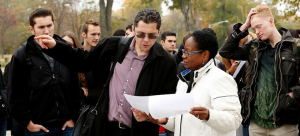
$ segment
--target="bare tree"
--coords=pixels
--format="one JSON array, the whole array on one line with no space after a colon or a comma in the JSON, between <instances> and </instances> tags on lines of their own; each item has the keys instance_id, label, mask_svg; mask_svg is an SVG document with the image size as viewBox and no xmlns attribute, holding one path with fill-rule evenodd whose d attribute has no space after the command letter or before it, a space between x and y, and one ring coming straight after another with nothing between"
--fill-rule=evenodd
<instances>
[{"instance_id":1,"label":"bare tree","mask_svg":"<svg viewBox=\"0 0 300 136\"><path fill-rule=\"evenodd\" d=\"M112 31L111 18L112 10L113 0L106 0L106 5L104 0L99 0L100 12L100 20L101 36L103 38L108 36L112 36Z\"/></svg>"},{"instance_id":2,"label":"bare tree","mask_svg":"<svg viewBox=\"0 0 300 136\"><path fill-rule=\"evenodd\" d=\"M68 12L67 12L69 7L71 6L72 0L47 0L47 4L46 6L50 9L51 9L55 18L55 25L56 23L55 29L56 27L55 33L59 35L62 33L60 32L62 28L62 24L66 17Z\"/></svg>"}]
</instances>

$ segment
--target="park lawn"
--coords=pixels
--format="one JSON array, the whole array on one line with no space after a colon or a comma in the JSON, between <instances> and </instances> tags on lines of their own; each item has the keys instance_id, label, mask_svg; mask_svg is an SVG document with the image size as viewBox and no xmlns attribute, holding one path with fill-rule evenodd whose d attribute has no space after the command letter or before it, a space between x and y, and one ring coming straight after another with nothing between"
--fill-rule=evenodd
<instances>
[{"instance_id":1,"label":"park lawn","mask_svg":"<svg viewBox=\"0 0 300 136\"><path fill-rule=\"evenodd\" d=\"M9 62L0 62L1 66L1 67L5 67L8 63Z\"/></svg>"}]
</instances>

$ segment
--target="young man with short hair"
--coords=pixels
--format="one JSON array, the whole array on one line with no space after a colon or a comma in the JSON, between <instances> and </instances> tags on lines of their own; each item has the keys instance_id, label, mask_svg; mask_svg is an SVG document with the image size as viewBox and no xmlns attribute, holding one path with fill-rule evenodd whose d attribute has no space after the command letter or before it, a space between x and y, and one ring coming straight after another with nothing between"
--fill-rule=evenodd
<instances>
[{"instance_id":1,"label":"young man with short hair","mask_svg":"<svg viewBox=\"0 0 300 136\"><path fill-rule=\"evenodd\" d=\"M89 51L91 48L96 46L99 41L99 40L101 33L100 27L98 22L92 19L89 20L88 19L82 27L82 37L84 38L84 42L83 44L84 50L85 50Z\"/></svg>"},{"instance_id":2,"label":"young man with short hair","mask_svg":"<svg viewBox=\"0 0 300 136\"><path fill-rule=\"evenodd\" d=\"M163 48L172 55L176 53L175 49L174 51L176 44L176 34L173 32L168 31L164 32L161 36L161 43Z\"/></svg>"},{"instance_id":3,"label":"young man with short hair","mask_svg":"<svg viewBox=\"0 0 300 136\"><path fill-rule=\"evenodd\" d=\"M135 35L135 34L132 30L133 24L131 24L126 27L126 31L125 36L127 37L131 37Z\"/></svg>"},{"instance_id":4,"label":"young man with short hair","mask_svg":"<svg viewBox=\"0 0 300 136\"><path fill-rule=\"evenodd\" d=\"M300 100L300 91L299 80L297 72L296 61L298 59L297 44L294 44L297 40L292 37L290 32L286 29L282 29L282 36L278 31L275 26L274 18L268 6L259 6L251 10L244 25L240 23L235 25L233 31L228 38L219 52L222 57L239 60L248 60L250 63L250 67L248 73L248 80L245 88L241 91L239 95L242 106L243 125L247 126L248 121L250 120L249 132L251 136L264 136L268 135L279 136L298 136L298 130L297 125L299 117L299 112L298 103ZM251 27L255 31L258 37L245 44L245 46L239 46L239 41L249 34L247 29Z\"/></svg>"},{"instance_id":5,"label":"young man with short hair","mask_svg":"<svg viewBox=\"0 0 300 136\"><path fill-rule=\"evenodd\" d=\"M68 68L61 64L51 57L43 53L39 44L42 39L34 39L35 36L46 35L64 44L68 45L66 41L54 34L54 22L51 10L40 8L31 13L29 18L30 30L33 35L29 37L25 43L18 49L12 57L8 78L8 100L12 116L25 130L27 135L45 135L72 136L74 124L79 115L81 98L79 85L78 74L74 71L69 70Z\"/></svg>"},{"instance_id":6,"label":"young man with short hair","mask_svg":"<svg viewBox=\"0 0 300 136\"><path fill-rule=\"evenodd\" d=\"M139 96L144 96L175 93L176 89L176 85L178 80L176 76L177 72L175 59L170 54L166 52L156 40L160 32L161 20L159 12L154 9L143 9L137 13L132 29L135 34L135 37L130 37L126 45L118 46L121 37L109 37L102 39L94 49L89 52L85 52L79 49L73 49L69 46L53 39L47 35L36 37L36 39L43 39L40 44L44 52L57 59L70 68L75 69L80 72L84 72L93 71L93 83L89 89L88 98L91 105L95 105L100 95L102 89L105 88L102 99L99 104L97 115L95 119L95 124L87 135L100 136L157 136L159 133L158 125L145 120L141 121L133 116L130 105L125 99L124 94ZM109 84L105 85L105 83L108 78L109 74L112 74ZM114 69L111 69L112 64L116 64Z\"/></svg>"}]
</instances>

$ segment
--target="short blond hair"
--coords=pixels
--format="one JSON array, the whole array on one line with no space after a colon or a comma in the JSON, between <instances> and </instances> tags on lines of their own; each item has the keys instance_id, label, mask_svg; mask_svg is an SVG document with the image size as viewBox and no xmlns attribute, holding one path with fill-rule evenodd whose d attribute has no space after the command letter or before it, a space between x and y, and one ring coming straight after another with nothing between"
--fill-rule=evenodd
<instances>
[{"instance_id":1,"label":"short blond hair","mask_svg":"<svg viewBox=\"0 0 300 136\"><path fill-rule=\"evenodd\" d=\"M255 12L257 12L257 13L251 16L251 20L255 17L268 17L273 18L272 12L271 11L269 7L270 6L264 5L259 5L255 7Z\"/></svg>"}]
</instances>

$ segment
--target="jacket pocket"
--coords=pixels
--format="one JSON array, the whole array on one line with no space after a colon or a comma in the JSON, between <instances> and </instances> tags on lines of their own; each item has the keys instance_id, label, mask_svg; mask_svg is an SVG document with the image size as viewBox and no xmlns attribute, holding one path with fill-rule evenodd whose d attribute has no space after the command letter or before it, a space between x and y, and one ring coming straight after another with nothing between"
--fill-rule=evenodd
<instances>
[{"instance_id":1,"label":"jacket pocket","mask_svg":"<svg viewBox=\"0 0 300 136\"><path fill-rule=\"evenodd\" d=\"M281 61L281 67L282 75L294 75L296 63L296 59L295 59L294 55L290 54L283 54L280 56L281 58L280 57Z\"/></svg>"},{"instance_id":2,"label":"jacket pocket","mask_svg":"<svg viewBox=\"0 0 300 136\"><path fill-rule=\"evenodd\" d=\"M283 106L286 106L284 107L279 107L284 109L284 111L283 120L285 124L297 124L298 122L298 118L299 108L296 101L294 100L296 99L291 98L288 93L287 93L284 98L285 98L285 101L282 102L285 102Z\"/></svg>"}]
</instances>

